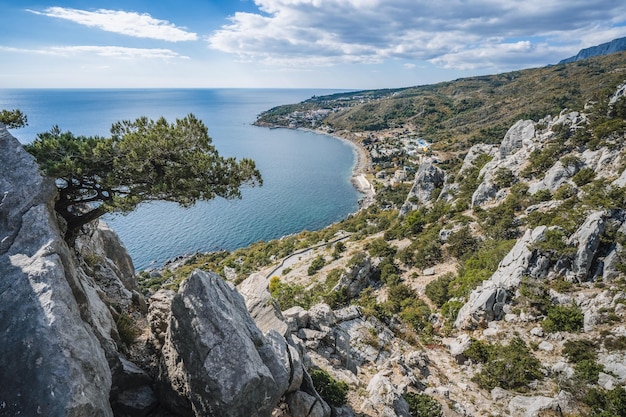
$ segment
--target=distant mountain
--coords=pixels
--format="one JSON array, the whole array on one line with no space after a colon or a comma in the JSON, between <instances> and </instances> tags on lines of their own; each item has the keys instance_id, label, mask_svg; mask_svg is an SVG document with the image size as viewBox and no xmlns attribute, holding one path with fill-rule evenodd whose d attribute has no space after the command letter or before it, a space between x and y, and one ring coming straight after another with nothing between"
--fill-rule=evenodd
<instances>
[{"instance_id":1,"label":"distant mountain","mask_svg":"<svg viewBox=\"0 0 626 417\"><path fill-rule=\"evenodd\" d=\"M595 46L583 49L576 55L574 56L560 61L559 64L563 64L577 61L601 55L606 55L626 50L626 37L615 39L612 41Z\"/></svg>"}]
</instances>

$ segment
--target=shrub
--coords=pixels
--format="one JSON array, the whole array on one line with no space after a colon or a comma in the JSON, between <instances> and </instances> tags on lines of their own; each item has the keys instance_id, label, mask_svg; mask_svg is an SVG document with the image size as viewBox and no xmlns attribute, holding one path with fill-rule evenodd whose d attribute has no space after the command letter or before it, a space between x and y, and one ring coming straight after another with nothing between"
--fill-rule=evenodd
<instances>
[{"instance_id":1,"label":"shrub","mask_svg":"<svg viewBox=\"0 0 626 417\"><path fill-rule=\"evenodd\" d=\"M595 360L597 356L596 349L596 345L592 342L588 340L575 340L573 341L566 341L564 344L563 355L567 357L568 361L573 363L577 363L584 360Z\"/></svg>"},{"instance_id":2,"label":"shrub","mask_svg":"<svg viewBox=\"0 0 626 417\"><path fill-rule=\"evenodd\" d=\"M593 410L593 416L604 417L626 417L626 389L618 384L613 390L603 390L596 388L591 388L587 393L583 399L583 402Z\"/></svg>"},{"instance_id":3,"label":"shrub","mask_svg":"<svg viewBox=\"0 0 626 417\"><path fill-rule=\"evenodd\" d=\"M131 316L123 311L119 316L116 322L116 325L118 333L122 342L126 347L130 347L134 343L140 332L137 328Z\"/></svg>"},{"instance_id":4,"label":"shrub","mask_svg":"<svg viewBox=\"0 0 626 417\"><path fill-rule=\"evenodd\" d=\"M604 346L607 350L611 351L616 350L626 350L626 336L621 335L623 336L612 337L608 337L604 339Z\"/></svg>"},{"instance_id":5,"label":"shrub","mask_svg":"<svg viewBox=\"0 0 626 417\"><path fill-rule=\"evenodd\" d=\"M500 387L504 389L524 391L528 388L528 383L534 380L542 378L541 363L530 351L524 342L518 336L510 341L509 345L503 346L489 346L487 355L488 359L484 364L481 372L476 375L471 379L480 385L484 389L491 390L496 387Z\"/></svg>"},{"instance_id":6,"label":"shrub","mask_svg":"<svg viewBox=\"0 0 626 417\"><path fill-rule=\"evenodd\" d=\"M584 359L577 363L574 368L575 372L574 377L578 380L588 384L594 384L598 382L599 373L603 371L604 367L592 359Z\"/></svg>"},{"instance_id":7,"label":"shrub","mask_svg":"<svg viewBox=\"0 0 626 417\"><path fill-rule=\"evenodd\" d=\"M341 253L343 253L344 252L346 248L345 244L341 241L339 241L335 244L334 248L333 255L332 255L334 259L338 259L341 257Z\"/></svg>"},{"instance_id":8,"label":"shrub","mask_svg":"<svg viewBox=\"0 0 626 417\"><path fill-rule=\"evenodd\" d=\"M548 201L552 199L552 193L547 189L543 189L545 190L540 190L531 196L531 202L536 204L537 203Z\"/></svg>"},{"instance_id":9,"label":"shrub","mask_svg":"<svg viewBox=\"0 0 626 417\"><path fill-rule=\"evenodd\" d=\"M440 307L449 300L450 297L448 287L449 289L449 283L453 281L455 277L452 273L448 273L443 275L437 279L432 281L426 285L425 289L425 293L433 303Z\"/></svg>"},{"instance_id":10,"label":"shrub","mask_svg":"<svg viewBox=\"0 0 626 417\"><path fill-rule=\"evenodd\" d=\"M473 236L468 226L465 226L451 234L446 242L448 245L448 252L457 258L467 257L477 250L478 242Z\"/></svg>"},{"instance_id":11,"label":"shrub","mask_svg":"<svg viewBox=\"0 0 626 417\"><path fill-rule=\"evenodd\" d=\"M473 339L469 346L463 353L464 356L476 363L486 363L493 354L493 349L491 345L482 341Z\"/></svg>"},{"instance_id":12,"label":"shrub","mask_svg":"<svg viewBox=\"0 0 626 417\"><path fill-rule=\"evenodd\" d=\"M323 257L323 256L320 255L313 260L310 265L307 272L309 276L314 274L318 271L325 265L325 261Z\"/></svg>"},{"instance_id":13,"label":"shrub","mask_svg":"<svg viewBox=\"0 0 626 417\"><path fill-rule=\"evenodd\" d=\"M572 177L572 180L576 185L580 187L587 184L593 180L596 175L595 171L590 168L586 167L583 168L577 173Z\"/></svg>"},{"instance_id":14,"label":"shrub","mask_svg":"<svg viewBox=\"0 0 626 417\"><path fill-rule=\"evenodd\" d=\"M563 306L557 305L552 307L548 310L548 314L545 320L543 321L542 326L546 331L551 332L563 331L570 332L576 332L581 331L583 326L584 316L580 308L574 305L568 306Z\"/></svg>"},{"instance_id":15,"label":"shrub","mask_svg":"<svg viewBox=\"0 0 626 417\"><path fill-rule=\"evenodd\" d=\"M392 258L396 254L396 249L388 244L383 238L379 238L371 241L366 246L366 248L369 252L371 256L378 257L388 257Z\"/></svg>"},{"instance_id":16,"label":"shrub","mask_svg":"<svg viewBox=\"0 0 626 417\"><path fill-rule=\"evenodd\" d=\"M409 392L403 395L409 406L409 412L412 417L439 417L443 416L441 404L437 401L428 395Z\"/></svg>"},{"instance_id":17,"label":"shrub","mask_svg":"<svg viewBox=\"0 0 626 417\"><path fill-rule=\"evenodd\" d=\"M325 401L329 404L336 407L342 406L347 401L347 393L349 389L348 385L342 381L338 381L331 376L325 371L321 369L317 369L310 372L311 379L316 390Z\"/></svg>"},{"instance_id":18,"label":"shrub","mask_svg":"<svg viewBox=\"0 0 626 417\"><path fill-rule=\"evenodd\" d=\"M501 167L496 170L493 178L494 182L497 187L501 189L510 187L515 182L516 178L510 169Z\"/></svg>"}]
</instances>

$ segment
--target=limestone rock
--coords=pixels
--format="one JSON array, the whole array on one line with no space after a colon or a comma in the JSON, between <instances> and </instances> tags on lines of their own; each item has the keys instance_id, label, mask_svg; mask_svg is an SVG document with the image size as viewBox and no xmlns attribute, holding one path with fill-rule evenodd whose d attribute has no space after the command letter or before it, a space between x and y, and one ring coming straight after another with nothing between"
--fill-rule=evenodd
<instances>
[{"instance_id":1,"label":"limestone rock","mask_svg":"<svg viewBox=\"0 0 626 417\"><path fill-rule=\"evenodd\" d=\"M397 386L393 384L389 378L383 373L379 372L371 379L367 387L369 397L363 404L360 411L370 416L369 412L374 414L387 417L410 417L408 405L402 395L404 393L399 391Z\"/></svg>"},{"instance_id":2,"label":"limestone rock","mask_svg":"<svg viewBox=\"0 0 626 417\"><path fill-rule=\"evenodd\" d=\"M230 283L226 282L216 275L196 270L181 285L177 295L173 298L169 328L163 349L162 374L167 383L162 385L162 395L175 411L184 413L191 408L195 415L228 417L241 416L269 416L288 387L287 371L249 315L243 298Z\"/></svg>"},{"instance_id":3,"label":"limestone rock","mask_svg":"<svg viewBox=\"0 0 626 417\"><path fill-rule=\"evenodd\" d=\"M289 409L292 416L325 417L330 416L330 407L318 398L303 391L298 391L288 395L286 398Z\"/></svg>"},{"instance_id":4,"label":"limestone rock","mask_svg":"<svg viewBox=\"0 0 626 417\"><path fill-rule=\"evenodd\" d=\"M531 120L519 120L508 130L499 148L499 155L500 159L503 159L522 148L524 141L530 140L535 134L535 123Z\"/></svg>"},{"instance_id":5,"label":"limestone rock","mask_svg":"<svg viewBox=\"0 0 626 417\"><path fill-rule=\"evenodd\" d=\"M0 224L0 326L0 377L2 413L6 415L37 415L58 416L73 415L112 416L109 395L112 379L103 344L110 350L114 344L109 336L113 327L112 318L93 287L84 281L69 249L63 240L51 207L55 191L54 184L41 176L34 158L25 152L19 142L0 125Z\"/></svg>"},{"instance_id":6,"label":"limestone rock","mask_svg":"<svg viewBox=\"0 0 626 417\"><path fill-rule=\"evenodd\" d=\"M568 276L572 280L579 282L587 280L597 250L605 228L605 217L606 213L603 211L596 211L589 215L582 226L569 238L568 245L578 248L573 261L572 269Z\"/></svg>"},{"instance_id":7,"label":"limestone rock","mask_svg":"<svg viewBox=\"0 0 626 417\"><path fill-rule=\"evenodd\" d=\"M426 159L420 166L416 174L414 183L400 211L401 216L406 215L409 211L417 209L421 205L426 205L430 203L432 198L432 194L435 189L443 186L445 179L445 173L433 163L432 159Z\"/></svg>"},{"instance_id":8,"label":"limestone rock","mask_svg":"<svg viewBox=\"0 0 626 417\"><path fill-rule=\"evenodd\" d=\"M332 290L333 292L342 290L345 288L347 297L350 299L357 297L359 293L369 285L374 271L373 271L371 259L369 257L365 257L363 261L352 267L342 274L336 286Z\"/></svg>"},{"instance_id":9,"label":"limestone rock","mask_svg":"<svg viewBox=\"0 0 626 417\"><path fill-rule=\"evenodd\" d=\"M550 411L558 413L567 413L575 410L575 402L571 396L562 390L557 396L553 398L541 396L535 396L531 397L519 396L514 397L509 403L509 411L511 416L516 417L539 417Z\"/></svg>"},{"instance_id":10,"label":"limestone rock","mask_svg":"<svg viewBox=\"0 0 626 417\"><path fill-rule=\"evenodd\" d=\"M171 307L171 303L176 293L172 290L160 289L150 297L150 300L147 319L149 324L150 334L150 340L155 346L157 350L160 350L164 343L170 319Z\"/></svg>"},{"instance_id":11,"label":"limestone rock","mask_svg":"<svg viewBox=\"0 0 626 417\"><path fill-rule=\"evenodd\" d=\"M500 263L495 273L486 281L471 293L468 301L459 312L454 325L458 328L473 328L478 324L502 318L504 304L510 298L510 294L519 287L522 277L529 274L534 269L536 258L530 246L534 243L543 239L546 230L546 226L540 226L532 230L528 229L524 235L515 245Z\"/></svg>"},{"instance_id":12,"label":"limestone rock","mask_svg":"<svg viewBox=\"0 0 626 417\"><path fill-rule=\"evenodd\" d=\"M257 326L264 334L271 330L276 331L284 337L288 331L288 326L276 302L272 298L269 292L267 279L261 274L256 273L251 275L239 285L239 293L244 297L247 309Z\"/></svg>"}]
</instances>

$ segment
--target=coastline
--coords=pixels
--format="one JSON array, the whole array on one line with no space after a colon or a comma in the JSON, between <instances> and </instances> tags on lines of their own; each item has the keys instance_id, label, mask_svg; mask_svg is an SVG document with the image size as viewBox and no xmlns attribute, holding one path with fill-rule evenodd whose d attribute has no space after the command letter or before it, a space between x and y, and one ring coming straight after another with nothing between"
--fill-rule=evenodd
<instances>
[{"instance_id":1,"label":"coastline","mask_svg":"<svg viewBox=\"0 0 626 417\"><path fill-rule=\"evenodd\" d=\"M364 195L359 201L359 210L368 208L375 200L375 190L372 184L367 180L366 176L371 166L371 159L368 150L358 142L348 136L352 132L338 133L329 133L323 130L307 128L298 128L296 129L323 135L329 136L348 144L352 147L356 158L355 164L352 169L351 182L357 191Z\"/></svg>"}]
</instances>

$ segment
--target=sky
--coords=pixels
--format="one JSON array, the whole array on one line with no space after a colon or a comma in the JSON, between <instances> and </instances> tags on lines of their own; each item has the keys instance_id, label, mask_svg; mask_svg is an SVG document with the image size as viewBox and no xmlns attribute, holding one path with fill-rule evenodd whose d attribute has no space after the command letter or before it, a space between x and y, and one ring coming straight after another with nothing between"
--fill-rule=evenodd
<instances>
[{"instance_id":1,"label":"sky","mask_svg":"<svg viewBox=\"0 0 626 417\"><path fill-rule=\"evenodd\" d=\"M490 74L553 64L576 53L581 49L626 36L626 0L255 0L0 0L0 88L316 88L349 89L391 88L429 84L468 76Z\"/></svg>"}]
</instances>

